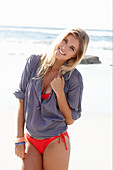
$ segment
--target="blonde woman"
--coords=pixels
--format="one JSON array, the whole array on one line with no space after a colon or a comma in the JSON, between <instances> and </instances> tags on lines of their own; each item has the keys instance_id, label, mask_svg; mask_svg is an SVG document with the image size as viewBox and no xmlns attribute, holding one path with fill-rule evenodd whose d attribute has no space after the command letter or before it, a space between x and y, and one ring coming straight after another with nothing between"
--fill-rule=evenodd
<instances>
[{"instance_id":1,"label":"blonde woman","mask_svg":"<svg viewBox=\"0 0 113 170\"><path fill-rule=\"evenodd\" d=\"M23 72L20 83L19 88L14 94L19 99L19 103L17 121L17 134L15 142L15 154L22 159L22 165L21 170L68 170L69 161L70 153L70 141L69 136L67 131L68 125L70 125L81 116L81 103L83 87L82 77L79 71L75 67L80 62L86 51L88 45L89 39L88 34L83 30L78 28L76 29L72 29L68 31L62 36L60 38L54 46L50 53L43 55L33 55L30 57L28 59ZM27 132L24 136L24 125L26 122L26 128Z\"/></svg>"}]
</instances>

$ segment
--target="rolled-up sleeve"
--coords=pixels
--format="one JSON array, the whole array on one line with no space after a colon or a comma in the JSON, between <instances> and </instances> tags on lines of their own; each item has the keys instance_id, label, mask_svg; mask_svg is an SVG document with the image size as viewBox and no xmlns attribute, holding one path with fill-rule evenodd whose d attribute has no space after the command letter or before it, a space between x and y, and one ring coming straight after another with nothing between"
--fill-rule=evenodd
<instances>
[{"instance_id":1,"label":"rolled-up sleeve","mask_svg":"<svg viewBox=\"0 0 113 170\"><path fill-rule=\"evenodd\" d=\"M20 99L24 99L25 97L26 88L31 76L31 74L35 65L36 65L37 56L35 55L31 55L27 60L26 64L21 77L21 82L20 80L19 88L12 94L14 94L16 98Z\"/></svg>"},{"instance_id":2,"label":"rolled-up sleeve","mask_svg":"<svg viewBox=\"0 0 113 170\"><path fill-rule=\"evenodd\" d=\"M82 111L81 106L82 99L83 87L83 82L81 74L78 72L76 73L78 74L74 74L77 72L75 70L72 74L72 76L70 78L69 85L69 89L67 98L68 102L69 105L72 110L72 117L75 121L76 120L81 117L81 109Z\"/></svg>"}]
</instances>

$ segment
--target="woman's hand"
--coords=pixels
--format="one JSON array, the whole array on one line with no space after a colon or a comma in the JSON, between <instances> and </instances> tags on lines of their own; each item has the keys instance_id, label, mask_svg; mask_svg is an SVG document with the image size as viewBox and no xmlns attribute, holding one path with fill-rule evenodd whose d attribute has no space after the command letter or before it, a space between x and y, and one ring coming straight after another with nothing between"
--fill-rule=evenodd
<instances>
[{"instance_id":1,"label":"woman's hand","mask_svg":"<svg viewBox=\"0 0 113 170\"><path fill-rule=\"evenodd\" d=\"M15 154L22 159L22 160L26 158L25 147L25 145L19 145L15 146Z\"/></svg>"},{"instance_id":2,"label":"woman's hand","mask_svg":"<svg viewBox=\"0 0 113 170\"><path fill-rule=\"evenodd\" d=\"M50 84L52 88L56 94L56 95L61 94L64 90L65 83L63 75L61 79L59 75L57 77L53 79L53 80Z\"/></svg>"},{"instance_id":3,"label":"woman's hand","mask_svg":"<svg viewBox=\"0 0 113 170\"><path fill-rule=\"evenodd\" d=\"M72 110L68 104L65 94L64 90L65 82L64 78L62 78L64 77L60 78L59 74L54 80L50 83L52 88L56 94L57 98L57 100L60 112L61 112L65 119L66 123L66 124L71 125L74 121L74 119L72 117Z\"/></svg>"}]
</instances>

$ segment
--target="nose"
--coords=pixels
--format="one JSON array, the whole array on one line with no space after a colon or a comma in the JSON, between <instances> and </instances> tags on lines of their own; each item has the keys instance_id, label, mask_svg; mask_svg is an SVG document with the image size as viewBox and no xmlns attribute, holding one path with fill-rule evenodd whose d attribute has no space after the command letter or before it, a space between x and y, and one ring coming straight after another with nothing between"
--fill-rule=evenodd
<instances>
[{"instance_id":1,"label":"nose","mask_svg":"<svg viewBox=\"0 0 113 170\"><path fill-rule=\"evenodd\" d=\"M66 45L63 45L62 48L63 51L66 50Z\"/></svg>"},{"instance_id":2,"label":"nose","mask_svg":"<svg viewBox=\"0 0 113 170\"><path fill-rule=\"evenodd\" d=\"M64 44L62 47L62 50L66 49L65 48Z\"/></svg>"}]
</instances>

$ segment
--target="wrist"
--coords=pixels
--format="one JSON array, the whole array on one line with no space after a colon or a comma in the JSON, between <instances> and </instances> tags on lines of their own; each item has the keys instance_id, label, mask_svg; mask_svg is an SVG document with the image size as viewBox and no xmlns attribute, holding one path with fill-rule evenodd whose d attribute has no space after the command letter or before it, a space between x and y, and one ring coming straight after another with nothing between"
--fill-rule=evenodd
<instances>
[{"instance_id":1,"label":"wrist","mask_svg":"<svg viewBox=\"0 0 113 170\"><path fill-rule=\"evenodd\" d=\"M26 140L25 139L24 135L23 137L16 137L15 140L22 141Z\"/></svg>"},{"instance_id":2,"label":"wrist","mask_svg":"<svg viewBox=\"0 0 113 170\"><path fill-rule=\"evenodd\" d=\"M58 97L61 97L65 95L64 90L62 90L56 93L57 98Z\"/></svg>"},{"instance_id":3,"label":"wrist","mask_svg":"<svg viewBox=\"0 0 113 170\"><path fill-rule=\"evenodd\" d=\"M15 143L16 147L18 145L24 145L26 141L25 137L16 137L15 139Z\"/></svg>"}]
</instances>

